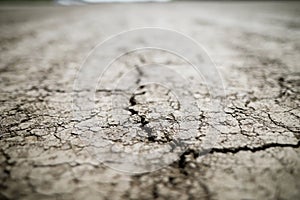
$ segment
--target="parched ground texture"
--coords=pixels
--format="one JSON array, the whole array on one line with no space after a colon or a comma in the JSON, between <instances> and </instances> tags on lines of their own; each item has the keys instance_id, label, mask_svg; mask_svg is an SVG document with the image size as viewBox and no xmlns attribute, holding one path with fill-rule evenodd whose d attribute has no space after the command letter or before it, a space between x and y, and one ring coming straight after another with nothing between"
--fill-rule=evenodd
<instances>
[{"instance_id":1,"label":"parched ground texture","mask_svg":"<svg viewBox=\"0 0 300 200\"><path fill-rule=\"evenodd\" d=\"M300 56L300 4L296 2L290 3L271 2L259 3L211 3L196 3L144 4L107 4L65 7L46 5L1 5L0 10L0 107L1 111L0 140L0 199L265 199L300 199L300 109ZM73 86L76 74L87 55L95 46L113 34L140 27L160 27L178 31L191 37L203 45L219 71L223 81L225 94L217 97L221 102L224 119L219 123L212 123L219 113L207 106L211 99L203 81L197 81L192 87L171 76L167 77L169 82L192 101L198 103L193 114L184 120L175 114L180 110L180 100L167 88L158 84L144 84L149 76L162 77L169 74L141 67L149 63L158 63L167 65L189 80L197 79L193 68L172 54L160 51L141 51L121 57L104 76L102 86L95 90L95 109L90 113L77 107L80 114L74 118L73 97L85 96L86 90L74 90ZM101 155L93 155L88 147L99 148L82 140L87 135L98 137L115 145L116 151L134 151L138 145L153 147L169 143L178 133L192 143L169 164L152 172L135 174L117 171L101 163ZM204 155L199 145L211 128L219 134L210 152ZM127 84L121 84L114 89L115 82L122 76ZM121 115L112 112L113 106L117 106ZM134 42L144 42L142 36Z\"/></svg>"}]
</instances>

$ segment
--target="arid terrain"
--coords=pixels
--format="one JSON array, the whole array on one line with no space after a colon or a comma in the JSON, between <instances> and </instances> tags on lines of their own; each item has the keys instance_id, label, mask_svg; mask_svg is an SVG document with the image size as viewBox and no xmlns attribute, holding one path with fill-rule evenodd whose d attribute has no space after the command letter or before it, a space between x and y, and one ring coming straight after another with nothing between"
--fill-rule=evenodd
<instances>
[{"instance_id":1,"label":"arid terrain","mask_svg":"<svg viewBox=\"0 0 300 200\"><path fill-rule=\"evenodd\" d=\"M300 199L300 25L300 2L175 2L170 3L112 4L101 4L77 6L63 6L46 4L14 5L0 4L0 108L1 112L0 137L0 199L87 199L217 199L224 200L247 199L278 199L295 200ZM199 78L194 68L175 55L164 51L147 49L124 55L117 59L103 76L97 88L84 88L84 82L76 82L79 71L89 62L84 62L93 48L111 36L124 31L144 27L158 27L179 32L195 40L203 47L218 71L223 84L213 86L222 92L213 96L203 80ZM98 75L98 67L90 67L84 75L87 83L95 81ZM179 151L169 152L168 150L151 152L167 144L172 147L184 143ZM213 132L217 134L209 148L203 148L203 141ZM149 39L140 34L134 41L124 41L132 44L144 44ZM105 55L119 54L122 50L111 47L103 50ZM180 49L185 42L171 40L172 45ZM217 110L208 105L214 100L220 103ZM170 68L149 68L148 65L166 65ZM188 55L197 57L199 52L189 50ZM111 152L105 151L104 143L111 146ZM154 162L157 155L162 156L162 162ZM143 155L132 160L126 155ZM181 104L182 98L195 103ZM160 80L165 80L168 86L157 84ZM134 154L143 147L145 154ZM96 60L95 66L102 60L101 55ZM186 82L178 78L178 74L185 78ZM176 73L163 71L173 69ZM152 159L151 166L146 163ZM186 115L179 115L182 110Z\"/></svg>"}]
</instances>

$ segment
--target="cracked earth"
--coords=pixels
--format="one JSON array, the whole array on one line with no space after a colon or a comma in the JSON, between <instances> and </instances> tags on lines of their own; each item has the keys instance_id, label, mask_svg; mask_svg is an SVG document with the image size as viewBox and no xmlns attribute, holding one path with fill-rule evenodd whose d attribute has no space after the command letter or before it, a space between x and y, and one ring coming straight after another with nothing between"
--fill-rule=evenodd
<instances>
[{"instance_id":1,"label":"cracked earth","mask_svg":"<svg viewBox=\"0 0 300 200\"><path fill-rule=\"evenodd\" d=\"M300 199L300 109L299 27L300 3L210 3L197 3L147 4L112 4L63 7L47 5L0 5L0 102L1 117L0 134L0 199L286 199ZM162 27L178 31L191 37L200 43L214 62L223 80L225 95L216 97L221 103L221 113L208 106L212 99L204 82L190 66L174 55L161 51L145 50L122 56L114 62L95 91L95 108L89 113L72 100L84 96L90 91L73 89L76 74L88 53L100 42L113 34L138 27ZM144 158L149 162L157 153L150 152L157 147L174 146L177 136L187 141L181 150L172 155L167 148L160 152L168 160L153 164L148 173L132 173L120 172L101 162L103 158L114 167L122 166L122 170L132 172L146 163L131 163L131 166L119 164L127 159L105 151L98 155L98 138L110 144L112 152L133 152L142 146L146 152ZM162 84L147 84L149 77L164 77L193 103L193 111L185 117L180 116L182 105L174 92ZM155 70L149 70L145 65L154 63L166 65L191 82L178 82L178 77ZM200 147L211 129L218 134L209 151ZM134 42L144 42L142 36ZM215 124L213 119L222 119ZM116 84L119 79L125 81ZM74 118L74 105L76 113Z\"/></svg>"}]
</instances>

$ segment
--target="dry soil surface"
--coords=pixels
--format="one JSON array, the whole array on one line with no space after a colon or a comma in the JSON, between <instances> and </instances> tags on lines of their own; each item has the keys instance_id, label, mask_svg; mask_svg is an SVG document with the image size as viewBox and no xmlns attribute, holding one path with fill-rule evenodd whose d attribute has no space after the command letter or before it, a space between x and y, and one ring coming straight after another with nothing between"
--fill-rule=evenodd
<instances>
[{"instance_id":1,"label":"dry soil surface","mask_svg":"<svg viewBox=\"0 0 300 200\"><path fill-rule=\"evenodd\" d=\"M300 109L300 56L300 3L269 2L263 3L210 3L197 3L141 4L105 4L67 7L48 5L1 5L0 10L0 108L1 112L0 141L0 199L231 199L300 199ZM218 89L226 91L221 95L211 96L205 84L190 65L172 54L158 50L143 50L124 55L115 61L96 89L80 87L73 89L76 74L89 52L98 44L114 34L139 27L160 27L178 31L189 36L201 44L214 62L224 84ZM191 102L196 102L192 110L184 109L185 117L180 114L184 106L171 90L159 84L146 84L150 77L167 79L167 84L176 88L180 96L185 97ZM154 63L166 65L191 82L180 82L174 74L141 66ZM212 131L218 134L210 148L203 148L203 142ZM166 145L183 147L175 153L167 148L160 152L151 152ZM127 156L143 148L146 153L139 157L126 161ZM216 111L208 105L215 99L221 104ZM87 70L87 78L92 77L97 67ZM142 35L130 44L146 42ZM108 49L107 54L118 53L120 49ZM154 161L158 154L164 158L158 163ZM114 85L121 77L125 84ZM170 41L176 46L183 46L179 41ZM87 107L92 101L95 105L90 111ZM84 106L74 105L74 98ZM86 98L93 91L94 99ZM190 51L189 54L197 56L198 52ZM145 169L146 173L136 173L141 169ZM105 145L112 147L109 152Z\"/></svg>"}]
</instances>

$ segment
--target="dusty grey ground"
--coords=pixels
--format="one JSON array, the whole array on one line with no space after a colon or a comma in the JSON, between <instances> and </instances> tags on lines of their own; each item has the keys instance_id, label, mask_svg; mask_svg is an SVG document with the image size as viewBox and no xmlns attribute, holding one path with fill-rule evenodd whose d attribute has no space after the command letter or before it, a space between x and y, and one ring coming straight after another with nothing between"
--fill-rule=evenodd
<instances>
[{"instance_id":1,"label":"dusty grey ground","mask_svg":"<svg viewBox=\"0 0 300 200\"><path fill-rule=\"evenodd\" d=\"M0 93L1 124L0 147L0 199L202 199L300 199L300 135L299 110L300 68L299 64L300 40L300 3L200 3L144 4L111 4L77 7L39 6L17 6L1 5L0 10ZM190 139L194 143L171 164L154 172L136 175L117 172L101 164L88 150L88 145L80 140L80 135L96 133L100 130L88 121L95 116L102 123L106 139L126 145L129 149L136 144L159 145L169 142L172 138L178 121L172 113L178 109L178 101L163 87L156 85L141 86L142 80L147 78L142 70L134 69L129 78L137 89L134 94L124 88L116 91L111 90L110 85L127 69L147 63L157 62L167 64L192 79L195 74L190 67L172 55L161 52L140 52L136 55L128 55L117 61L113 71L105 76L103 88L99 88L96 92L98 110L91 116L74 119L71 108L73 95L85 95L83 91L73 91L73 84L76 72L91 49L109 36L125 30L145 26L156 26L177 30L190 36L203 45L215 63L223 79L226 95L218 97L222 102L222 108L226 117L223 122L217 125L210 124L214 115L218 115L205 106L209 98L205 85L199 84L193 89L170 78L170 81L193 99L199 103L197 116L190 119L197 122L197 126L187 127L193 133ZM109 98L120 95L124 98L124 115L127 119L127 127L133 127L146 134L142 137L128 138L111 113ZM196 145L207 134L211 125L220 135L211 151L204 157ZM154 133L159 128L161 133L147 138L150 129ZM164 123L154 117L163 115Z\"/></svg>"}]
</instances>

